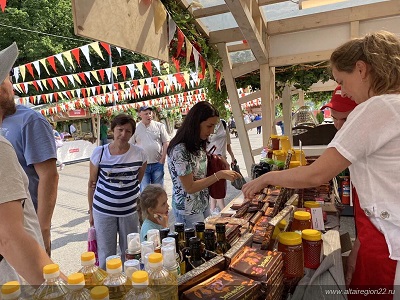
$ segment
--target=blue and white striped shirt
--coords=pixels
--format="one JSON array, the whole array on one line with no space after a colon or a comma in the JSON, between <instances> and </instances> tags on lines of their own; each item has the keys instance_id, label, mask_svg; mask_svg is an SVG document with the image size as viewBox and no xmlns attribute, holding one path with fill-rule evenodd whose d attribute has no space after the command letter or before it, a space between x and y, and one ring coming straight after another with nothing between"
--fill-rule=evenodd
<instances>
[{"instance_id":1,"label":"blue and white striped shirt","mask_svg":"<svg viewBox=\"0 0 400 300\"><path fill-rule=\"evenodd\" d=\"M130 148L125 154L119 155L110 155L108 144L105 146L101 161L100 158L102 150L102 146L95 148L90 160L96 166L100 168L99 175L93 199L93 209L106 215L118 217L131 215L137 210L137 200L140 194L140 190L138 178L138 174L140 167L148 160L143 149L130 143Z\"/></svg>"}]
</instances>

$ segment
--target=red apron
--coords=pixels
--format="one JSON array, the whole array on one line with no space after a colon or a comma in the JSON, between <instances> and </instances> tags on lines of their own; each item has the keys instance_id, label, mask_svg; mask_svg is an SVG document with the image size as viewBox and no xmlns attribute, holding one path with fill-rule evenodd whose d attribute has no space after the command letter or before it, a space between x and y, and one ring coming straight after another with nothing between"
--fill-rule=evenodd
<instances>
[{"instance_id":1,"label":"red apron","mask_svg":"<svg viewBox=\"0 0 400 300\"><path fill-rule=\"evenodd\" d=\"M356 190L353 187L353 200L355 221L357 232L357 236L360 242L360 248L357 257L356 266L349 289L363 291L363 293L368 293L368 296L361 294L357 295L353 294L348 294L348 299L352 300L355 299L393 299L393 295L389 294L389 290L393 290L397 261L390 259L387 245L384 236L372 223L361 208ZM377 294L379 292L383 293Z\"/></svg>"}]
</instances>

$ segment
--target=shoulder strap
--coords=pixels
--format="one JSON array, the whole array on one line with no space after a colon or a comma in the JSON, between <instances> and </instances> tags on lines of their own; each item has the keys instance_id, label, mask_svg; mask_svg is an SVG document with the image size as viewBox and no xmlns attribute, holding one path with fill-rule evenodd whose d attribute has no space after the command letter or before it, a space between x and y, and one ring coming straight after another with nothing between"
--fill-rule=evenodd
<instances>
[{"instance_id":1,"label":"shoulder strap","mask_svg":"<svg viewBox=\"0 0 400 300\"><path fill-rule=\"evenodd\" d=\"M101 162L104 150L104 149L106 145L103 145L102 148L100 157L98 171L97 175L97 179L98 179L100 172L100 162Z\"/></svg>"},{"instance_id":2,"label":"shoulder strap","mask_svg":"<svg viewBox=\"0 0 400 300\"><path fill-rule=\"evenodd\" d=\"M223 125L225 130L226 130L227 125L225 120L221 119L221 121Z\"/></svg>"}]
</instances>

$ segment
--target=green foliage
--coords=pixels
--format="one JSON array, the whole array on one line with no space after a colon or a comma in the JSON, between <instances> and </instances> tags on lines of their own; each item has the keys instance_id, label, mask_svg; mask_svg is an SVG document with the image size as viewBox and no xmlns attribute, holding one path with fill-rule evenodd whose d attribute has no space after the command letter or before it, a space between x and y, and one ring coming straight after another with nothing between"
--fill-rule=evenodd
<instances>
[{"instance_id":1,"label":"green foliage","mask_svg":"<svg viewBox=\"0 0 400 300\"><path fill-rule=\"evenodd\" d=\"M227 109L225 105L228 104L228 93L225 85L221 81L221 90L217 89L215 80L211 81L208 73L206 77L203 81L203 85L205 89L206 97L206 99L212 103L218 111L220 116L220 118L227 120L230 114L229 110Z\"/></svg>"}]
</instances>

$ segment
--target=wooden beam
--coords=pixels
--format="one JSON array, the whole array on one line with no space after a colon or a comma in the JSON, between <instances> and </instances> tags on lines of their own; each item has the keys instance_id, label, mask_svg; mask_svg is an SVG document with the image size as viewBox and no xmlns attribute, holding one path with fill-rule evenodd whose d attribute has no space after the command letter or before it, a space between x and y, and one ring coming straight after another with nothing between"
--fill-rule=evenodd
<instances>
[{"instance_id":1,"label":"wooden beam","mask_svg":"<svg viewBox=\"0 0 400 300\"><path fill-rule=\"evenodd\" d=\"M261 90L259 90L257 91L252 93L239 98L239 103L242 104L247 103L245 102L251 101L255 99L260 98L262 93L261 94Z\"/></svg>"},{"instance_id":2,"label":"wooden beam","mask_svg":"<svg viewBox=\"0 0 400 300\"><path fill-rule=\"evenodd\" d=\"M250 5L246 5L243 0L225 0L225 1L242 32L253 53L254 56L259 63L262 64L268 63L268 52L264 45L262 37L263 32L258 30L257 26L253 19L252 14L250 10ZM253 9L259 10L259 7Z\"/></svg>"},{"instance_id":3,"label":"wooden beam","mask_svg":"<svg viewBox=\"0 0 400 300\"><path fill-rule=\"evenodd\" d=\"M355 21L367 20L398 15L400 14L400 1L396 0L391 0L393 1L382 2L352 7L320 13L316 13L305 16L296 17L280 20L268 22L267 31L267 35L274 35L299 31L323 27L338 24L349 23Z\"/></svg>"},{"instance_id":4,"label":"wooden beam","mask_svg":"<svg viewBox=\"0 0 400 300\"><path fill-rule=\"evenodd\" d=\"M259 69L259 64L256 60L252 60L254 61L237 64L234 64L232 67L232 74L234 78L236 78Z\"/></svg>"},{"instance_id":5,"label":"wooden beam","mask_svg":"<svg viewBox=\"0 0 400 300\"><path fill-rule=\"evenodd\" d=\"M233 52L249 50L250 48L248 44L246 43L239 43L241 44L237 44L228 46L228 50L229 52Z\"/></svg>"},{"instance_id":6,"label":"wooden beam","mask_svg":"<svg viewBox=\"0 0 400 300\"><path fill-rule=\"evenodd\" d=\"M270 57L269 61L271 66L277 67L280 66L293 65L302 63L317 62L322 61L329 60L330 56L334 49L330 50L305 53L304 53L296 55L291 55L279 57Z\"/></svg>"},{"instance_id":7,"label":"wooden beam","mask_svg":"<svg viewBox=\"0 0 400 300\"><path fill-rule=\"evenodd\" d=\"M194 10L192 14L196 18L202 18L230 12L229 8L226 4L222 4L220 5L219 5L208 7L198 9ZM261 6L278 3L287 1L285 0L258 0L258 5Z\"/></svg>"},{"instance_id":8,"label":"wooden beam","mask_svg":"<svg viewBox=\"0 0 400 300\"><path fill-rule=\"evenodd\" d=\"M235 27L235 28L226 29L214 31L211 31L209 35L210 39L210 43L215 44L222 43L226 43L240 41L244 40L244 37L239 27Z\"/></svg>"}]
</instances>

